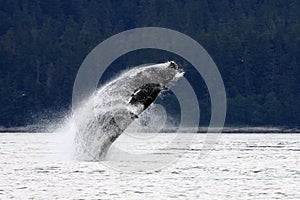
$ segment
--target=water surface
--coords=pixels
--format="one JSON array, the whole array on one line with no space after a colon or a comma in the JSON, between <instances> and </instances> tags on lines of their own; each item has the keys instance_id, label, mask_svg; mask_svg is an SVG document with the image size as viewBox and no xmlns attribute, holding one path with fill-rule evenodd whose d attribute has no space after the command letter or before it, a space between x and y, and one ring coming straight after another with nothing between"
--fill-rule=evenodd
<instances>
[{"instance_id":1,"label":"water surface","mask_svg":"<svg viewBox=\"0 0 300 200\"><path fill-rule=\"evenodd\" d=\"M201 158L200 154L202 146L201 142L192 145L189 150L179 149L171 150L183 153L178 161L165 168L148 172L134 173L112 169L104 162L86 162L63 158L57 158L57 154L62 153L60 148L57 148L57 141L53 139L53 134L25 133L0 133L0 199L14 198L19 199L123 199L259 199L299 199L300 175L300 134L223 134L215 148L206 158ZM172 139L172 134L162 134L160 143L166 143ZM200 134L196 136L200 140L205 136ZM118 141L122 145L122 139ZM153 145L148 142L149 146Z\"/></svg>"}]
</instances>

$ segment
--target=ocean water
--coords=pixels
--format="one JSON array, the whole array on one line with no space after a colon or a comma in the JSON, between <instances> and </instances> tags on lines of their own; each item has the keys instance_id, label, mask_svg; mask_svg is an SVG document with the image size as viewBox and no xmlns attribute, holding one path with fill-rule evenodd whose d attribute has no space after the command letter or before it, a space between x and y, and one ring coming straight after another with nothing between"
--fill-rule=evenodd
<instances>
[{"instance_id":1,"label":"ocean water","mask_svg":"<svg viewBox=\"0 0 300 200\"><path fill-rule=\"evenodd\" d=\"M300 134L223 134L213 150L205 156L201 156L204 134L195 135L194 142L189 149L175 148L170 149L166 148L161 150L159 156L166 154L175 154L178 159L164 168L147 171L133 172L111 167L110 162L114 162L118 166L126 166L126 162L122 161L122 157L110 161L90 162L73 160L68 151L70 144L67 137L61 137L59 141L56 134L44 133L0 133L0 199L300 199ZM148 147L167 144L173 138L175 134L159 134L159 141L141 142L139 144L120 138L116 142L122 148L134 146L135 150L143 151ZM151 166L151 160L146 164Z\"/></svg>"}]
</instances>

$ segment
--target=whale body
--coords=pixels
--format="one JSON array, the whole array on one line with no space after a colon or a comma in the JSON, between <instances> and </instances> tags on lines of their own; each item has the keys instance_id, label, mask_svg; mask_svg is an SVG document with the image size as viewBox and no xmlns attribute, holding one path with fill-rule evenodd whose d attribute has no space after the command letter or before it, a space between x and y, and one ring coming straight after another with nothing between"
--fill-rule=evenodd
<instances>
[{"instance_id":1,"label":"whale body","mask_svg":"<svg viewBox=\"0 0 300 200\"><path fill-rule=\"evenodd\" d=\"M102 87L91 96L84 104L81 108L74 112L76 120L77 130L75 139L76 149L76 155L78 159L85 160L92 160L96 161L105 159L108 150L111 145L136 118L154 102L156 98L160 95L161 91L166 89L171 82L183 75L183 71L178 69L178 66L175 62L171 61L169 62L134 68L122 74L117 78ZM81 113L85 113L84 117Z\"/></svg>"}]
</instances>

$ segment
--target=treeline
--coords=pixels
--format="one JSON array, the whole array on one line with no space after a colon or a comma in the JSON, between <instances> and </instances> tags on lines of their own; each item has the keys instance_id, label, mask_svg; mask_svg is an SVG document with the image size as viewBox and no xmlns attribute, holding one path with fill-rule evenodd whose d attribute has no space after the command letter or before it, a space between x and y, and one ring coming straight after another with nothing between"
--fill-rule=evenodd
<instances>
[{"instance_id":1,"label":"treeline","mask_svg":"<svg viewBox=\"0 0 300 200\"><path fill-rule=\"evenodd\" d=\"M122 1L115 0L107 1L91 0L87 1L55 0L22 0L10 1L0 0L0 103L0 126L13 126L31 123L34 116L39 116L44 113L53 113L70 108L73 83L78 69L85 56L99 43L109 37L119 32L137 27L156 26L177 30L190 36L199 42L211 55L219 68L224 81L228 98L228 106L227 125L276 125L299 126L300 112L300 65L300 0L225 0L211 1L207 0L195 1L158 0ZM202 112L201 119L208 121L210 104L207 94L201 92L203 88L197 88ZM133 55L140 55L118 60L118 64L126 66L130 63L143 64L140 53ZM192 72L189 76L192 83L196 83L198 79ZM147 60L159 56L158 52L150 54Z\"/></svg>"}]
</instances>

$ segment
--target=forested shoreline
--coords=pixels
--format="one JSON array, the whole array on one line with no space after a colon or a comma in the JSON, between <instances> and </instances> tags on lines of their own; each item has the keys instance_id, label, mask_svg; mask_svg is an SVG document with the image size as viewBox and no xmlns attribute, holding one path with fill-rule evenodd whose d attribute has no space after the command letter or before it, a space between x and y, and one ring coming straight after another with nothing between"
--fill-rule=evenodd
<instances>
[{"instance_id":1,"label":"forested shoreline","mask_svg":"<svg viewBox=\"0 0 300 200\"><path fill-rule=\"evenodd\" d=\"M176 0L106 1L91 0L87 1L34 0L0 1L0 106L0 126L21 126L34 123L36 118L48 116L50 118L70 110L73 83L78 69L84 58L94 47L107 38L122 31L138 27L154 26L174 29L190 36L202 45L212 57L220 70L226 89L228 101L226 124L239 126L243 125L260 126L300 126L300 26L300 1L294 0L255 0L183 1ZM135 64L172 60L172 55L149 51L144 54L137 52L118 60L114 65L130 67ZM210 106L208 94L204 92L206 86L201 86L197 89L201 112L201 119L206 123L210 117L209 112ZM193 86L197 87L198 75L192 72L187 75ZM182 63L184 68L189 69L189 64L175 57ZM110 73L115 76L113 69Z\"/></svg>"}]
</instances>

